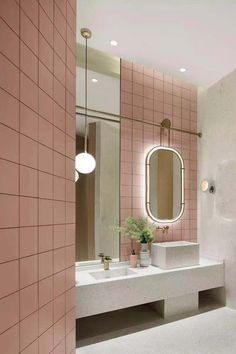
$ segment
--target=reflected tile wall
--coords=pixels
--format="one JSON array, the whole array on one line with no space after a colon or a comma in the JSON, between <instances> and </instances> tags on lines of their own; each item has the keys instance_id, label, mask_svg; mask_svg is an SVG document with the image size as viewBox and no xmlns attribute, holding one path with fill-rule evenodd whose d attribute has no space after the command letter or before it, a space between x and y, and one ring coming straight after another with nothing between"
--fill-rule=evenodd
<instances>
[{"instance_id":1,"label":"reflected tile wall","mask_svg":"<svg viewBox=\"0 0 236 354\"><path fill-rule=\"evenodd\" d=\"M69 354L74 352L75 336L75 304L74 283L75 213L74 172L75 135L75 34L76 0L59 0L0 0L0 172L0 334L0 353L18 354L32 353L36 354L53 353Z\"/></svg>"},{"instance_id":2,"label":"reflected tile wall","mask_svg":"<svg viewBox=\"0 0 236 354\"><path fill-rule=\"evenodd\" d=\"M121 115L130 119L122 118L121 127L121 223L130 215L137 216L145 216L144 183L145 156L152 147L160 144L160 128L154 125L161 123L164 118L170 119L173 127L197 131L197 87L166 74L150 69L138 64L122 60L121 65ZM185 168L185 210L181 219L173 224L169 224L170 228L169 233L164 235L159 230L156 235L156 241L188 240L197 241L197 137L186 133L171 131L171 146L177 149L183 157ZM126 236L121 236L121 258L124 260L128 259L132 247L139 252L139 245L130 241ZM167 135L164 140L167 146Z\"/></svg>"}]
</instances>

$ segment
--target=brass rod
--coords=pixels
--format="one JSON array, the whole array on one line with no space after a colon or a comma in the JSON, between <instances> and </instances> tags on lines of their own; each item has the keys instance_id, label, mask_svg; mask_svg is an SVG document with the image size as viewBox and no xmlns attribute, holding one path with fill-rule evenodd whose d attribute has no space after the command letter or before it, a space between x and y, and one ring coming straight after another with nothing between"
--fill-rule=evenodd
<instances>
[{"instance_id":1,"label":"brass rod","mask_svg":"<svg viewBox=\"0 0 236 354\"><path fill-rule=\"evenodd\" d=\"M157 123L145 121L139 120L141 119L132 118L116 114L102 111L88 108L88 111L94 112L95 113L102 114L118 118L128 119L133 121L150 125L152 125L156 126L160 128L162 127L162 125ZM202 133L200 131L199 133L188 130L171 127L168 129L175 131L189 134L197 136L200 138L202 137ZM94 115L89 115L88 113L88 117L93 118L97 118L104 119L112 121L117 121L115 120L110 118L102 117ZM76 105L76 108L83 109L84 111L84 107ZM75 112L80 115L85 115L79 112Z\"/></svg>"}]
</instances>

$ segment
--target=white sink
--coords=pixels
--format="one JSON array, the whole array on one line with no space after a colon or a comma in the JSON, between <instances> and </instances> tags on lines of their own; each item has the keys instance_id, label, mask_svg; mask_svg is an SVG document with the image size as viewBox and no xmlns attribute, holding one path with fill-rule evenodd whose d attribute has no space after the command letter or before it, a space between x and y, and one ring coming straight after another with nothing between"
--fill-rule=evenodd
<instances>
[{"instance_id":1,"label":"white sink","mask_svg":"<svg viewBox=\"0 0 236 354\"><path fill-rule=\"evenodd\" d=\"M119 277L128 276L136 274L135 271L134 271L127 267L123 267L121 268L117 268L106 270L101 270L97 271L89 272L90 275L97 280L100 280L110 278L108 279Z\"/></svg>"},{"instance_id":2,"label":"white sink","mask_svg":"<svg viewBox=\"0 0 236 354\"><path fill-rule=\"evenodd\" d=\"M163 269L169 269L199 265L199 244L190 242L182 241L176 241L172 242L154 243L152 245L152 265L156 266Z\"/></svg>"}]
</instances>

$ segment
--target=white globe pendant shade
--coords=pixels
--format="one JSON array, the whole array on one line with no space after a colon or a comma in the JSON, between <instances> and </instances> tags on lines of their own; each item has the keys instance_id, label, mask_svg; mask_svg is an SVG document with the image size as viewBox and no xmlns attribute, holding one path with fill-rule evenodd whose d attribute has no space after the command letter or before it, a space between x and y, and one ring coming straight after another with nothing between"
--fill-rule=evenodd
<instances>
[{"instance_id":1,"label":"white globe pendant shade","mask_svg":"<svg viewBox=\"0 0 236 354\"><path fill-rule=\"evenodd\" d=\"M85 152L77 155L75 161L75 167L77 171L83 174L87 174L92 172L95 168L96 166L96 162L93 156L90 154L86 152Z\"/></svg>"}]
</instances>

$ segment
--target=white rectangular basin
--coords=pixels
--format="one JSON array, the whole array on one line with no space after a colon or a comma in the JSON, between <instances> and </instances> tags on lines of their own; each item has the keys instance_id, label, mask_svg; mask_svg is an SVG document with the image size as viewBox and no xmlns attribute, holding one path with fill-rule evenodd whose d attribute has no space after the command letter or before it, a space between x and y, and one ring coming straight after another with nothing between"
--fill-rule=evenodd
<instances>
[{"instance_id":1,"label":"white rectangular basin","mask_svg":"<svg viewBox=\"0 0 236 354\"><path fill-rule=\"evenodd\" d=\"M152 265L156 266L163 269L171 269L183 267L193 266L199 264L199 244L185 241L174 241L174 242L152 243Z\"/></svg>"},{"instance_id":2,"label":"white rectangular basin","mask_svg":"<svg viewBox=\"0 0 236 354\"><path fill-rule=\"evenodd\" d=\"M120 268L116 268L107 270L103 270L95 271L89 273L93 278L97 280L108 279L119 277L124 277L136 274L134 271L127 267L124 267Z\"/></svg>"}]
</instances>

